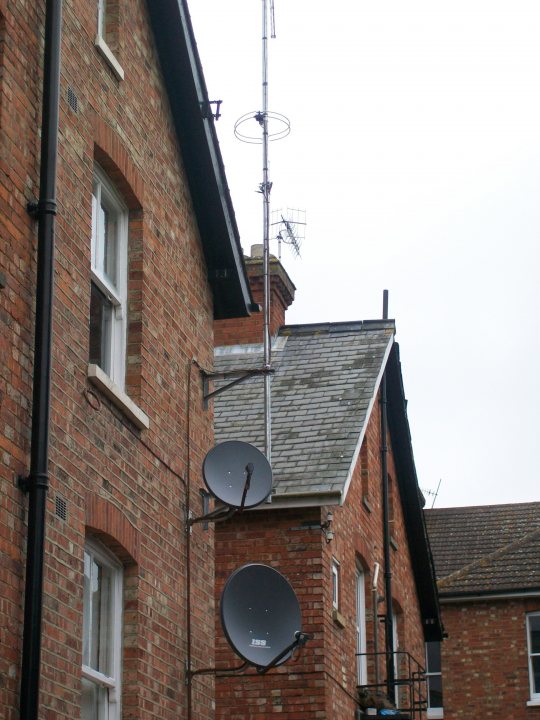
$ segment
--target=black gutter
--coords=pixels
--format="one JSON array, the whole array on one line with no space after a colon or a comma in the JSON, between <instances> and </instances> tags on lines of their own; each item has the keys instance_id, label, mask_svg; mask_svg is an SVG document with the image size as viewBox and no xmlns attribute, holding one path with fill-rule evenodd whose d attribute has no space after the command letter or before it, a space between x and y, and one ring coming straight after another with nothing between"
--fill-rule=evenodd
<instances>
[{"instance_id":1,"label":"black gutter","mask_svg":"<svg viewBox=\"0 0 540 720\"><path fill-rule=\"evenodd\" d=\"M186 0L147 0L147 7L183 162L202 240L208 271L208 278L213 292L215 319L247 316L256 310L247 278L240 238L226 176L212 111Z\"/></svg>"},{"instance_id":2,"label":"black gutter","mask_svg":"<svg viewBox=\"0 0 540 720\"><path fill-rule=\"evenodd\" d=\"M423 510L423 498L419 490L407 412L407 403L404 390L398 344L394 342L386 367L389 397L388 410L388 419L391 436L393 453L403 510L407 538L423 624L424 636L425 641L442 641L444 629L441 618L435 571Z\"/></svg>"},{"instance_id":3,"label":"black gutter","mask_svg":"<svg viewBox=\"0 0 540 720\"><path fill-rule=\"evenodd\" d=\"M41 635L46 498L49 484L48 467L51 366L54 245L56 207L56 179L59 112L60 59L62 0L46 0L42 119L40 193L39 202L28 209L37 215L38 223L37 276L34 354L30 472L28 477L20 480L22 489L28 492L28 528L22 663L21 669L20 720L36 720L38 716L41 654Z\"/></svg>"},{"instance_id":4,"label":"black gutter","mask_svg":"<svg viewBox=\"0 0 540 720\"><path fill-rule=\"evenodd\" d=\"M387 462L388 451L387 442L388 423L387 418L387 383L385 370L382 377L380 391L381 425L381 461L382 483L383 529L385 600L385 639L386 661L386 677L387 693L389 697L393 697L395 683L394 660L392 596L392 581L390 543L389 491L389 484ZM384 289L383 298L383 320L388 320L388 291Z\"/></svg>"}]
</instances>

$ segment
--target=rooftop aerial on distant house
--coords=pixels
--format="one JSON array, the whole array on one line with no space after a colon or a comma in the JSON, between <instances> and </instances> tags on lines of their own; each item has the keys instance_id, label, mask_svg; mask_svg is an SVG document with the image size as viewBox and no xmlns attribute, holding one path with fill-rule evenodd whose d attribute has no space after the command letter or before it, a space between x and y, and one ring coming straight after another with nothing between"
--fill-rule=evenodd
<instances>
[{"instance_id":1,"label":"rooftop aerial on distant house","mask_svg":"<svg viewBox=\"0 0 540 720\"><path fill-rule=\"evenodd\" d=\"M540 591L540 502L445 508L425 511L426 520L441 597L449 596L488 595Z\"/></svg>"}]
</instances>

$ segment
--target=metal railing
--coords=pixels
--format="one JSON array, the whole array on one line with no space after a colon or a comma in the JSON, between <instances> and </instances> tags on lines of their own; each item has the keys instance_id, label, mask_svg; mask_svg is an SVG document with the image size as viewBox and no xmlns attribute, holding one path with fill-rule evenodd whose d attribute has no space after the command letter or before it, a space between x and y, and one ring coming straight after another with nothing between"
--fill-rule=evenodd
<instances>
[{"instance_id":1,"label":"metal railing","mask_svg":"<svg viewBox=\"0 0 540 720\"><path fill-rule=\"evenodd\" d=\"M375 693L382 694L402 713L409 716L413 720L424 720L427 707L427 681L424 668L408 651L396 651L392 653L395 679L393 685L393 693L388 694L387 681L358 685L358 691L364 691L364 694ZM375 653L357 653L357 663L364 657L367 667L368 675L375 676L379 675L377 668L384 663L387 656L385 652Z\"/></svg>"}]
</instances>

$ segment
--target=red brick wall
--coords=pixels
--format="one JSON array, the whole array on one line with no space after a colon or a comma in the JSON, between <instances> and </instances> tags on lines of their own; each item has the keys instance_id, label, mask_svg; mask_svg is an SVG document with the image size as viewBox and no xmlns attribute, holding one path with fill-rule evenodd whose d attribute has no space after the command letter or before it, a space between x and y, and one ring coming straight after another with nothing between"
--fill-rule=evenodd
<instances>
[{"instance_id":1,"label":"red brick wall","mask_svg":"<svg viewBox=\"0 0 540 720\"><path fill-rule=\"evenodd\" d=\"M373 608L371 591L374 563L379 562L378 594L384 596L384 572L380 435L380 407L376 401L367 429L362 453L364 461L358 460L345 503L341 508L333 509L335 538L331 543L324 545L325 573L328 578L333 557L340 562L341 588L340 611L347 623L343 629L334 622L331 613L326 613L326 633L329 639L328 644L332 694L327 707L328 717L352 717L353 703L345 700L356 685L355 630L356 608L356 568L358 562L365 570L367 653L374 653L373 630ZM388 471L394 482L394 519L391 529L392 542L391 555L392 589L394 609L397 613L399 649L409 652L423 665L424 650L421 620L402 514L396 473L389 439ZM365 497L361 475L367 471L369 479L369 494ZM379 652L384 651L384 626L379 624ZM373 662L368 659L368 682L375 682ZM331 607L330 587L327 586L326 606ZM384 663L381 657L380 664L381 677L385 678ZM385 613L385 603L379 603L378 614ZM342 715L338 714L339 707L348 708Z\"/></svg>"},{"instance_id":2,"label":"red brick wall","mask_svg":"<svg viewBox=\"0 0 540 720\"><path fill-rule=\"evenodd\" d=\"M187 471L187 407L191 408L190 429L192 489L191 507L199 513L200 464L212 441L211 414L202 408L200 383L196 366L187 382L193 356L204 366L212 365L212 303L199 236L143 1L120 3L118 54L126 79L118 81L94 46L97 3L75 0L63 4L63 20L51 421L50 488L47 511L42 650L41 717L58 720L79 718L82 636L83 545L86 532L96 532L126 565L123 718L185 718L186 698L183 675L186 652L186 537L184 529ZM0 717L12 720L18 716L25 550L25 498L16 485L17 475L28 472L36 227L25 211L26 202L38 195L40 109L44 3L0 1L0 268L7 286L0 295ZM87 379L90 284L90 240L92 173L95 159L106 168L130 208L129 364L127 390L150 419L150 429L139 432ZM213 533L193 528L193 659L213 660ZM213 681L202 678L195 687L194 704L197 719L212 718ZM68 86L78 96L77 113L67 105ZM67 517L64 521L55 512L56 499L66 502Z\"/></svg>"},{"instance_id":3,"label":"red brick wall","mask_svg":"<svg viewBox=\"0 0 540 720\"><path fill-rule=\"evenodd\" d=\"M16 483L16 477L27 470L33 339L31 320L35 282L33 249L34 235L33 223L26 212L26 202L37 193L37 177L39 80L35 58L42 19L42 4L27 2L10 3L0 0L0 269L6 286L0 290L0 716L12 720L16 717L14 708L18 702L20 651L22 580L24 558L22 554L25 532L23 524L25 500Z\"/></svg>"},{"instance_id":4,"label":"red brick wall","mask_svg":"<svg viewBox=\"0 0 540 720\"><path fill-rule=\"evenodd\" d=\"M540 706L528 707L526 703L530 699L526 629L526 613L540 610L540 599L528 600L521 599L486 602L446 603L442 605L442 617L448 637L441 645L444 716L446 720L463 720L476 717L515 720L535 720L540 718Z\"/></svg>"},{"instance_id":5,"label":"red brick wall","mask_svg":"<svg viewBox=\"0 0 540 720\"><path fill-rule=\"evenodd\" d=\"M304 511L284 510L246 512L229 521L216 526L216 598L218 602L224 583L233 570L247 562L262 562L276 568L290 581L301 603L304 631L316 635L294 662L289 662L265 676L235 677L216 681L216 719L243 720L258 720L276 718L324 718L324 640L321 630L324 615L323 604L321 541L321 531L302 528L302 522L318 524L320 515L318 509ZM223 637L220 622L216 620L217 643L216 660L219 667L237 666L240 662L230 649Z\"/></svg>"},{"instance_id":6,"label":"red brick wall","mask_svg":"<svg viewBox=\"0 0 540 720\"><path fill-rule=\"evenodd\" d=\"M263 677L217 680L217 720L260 720L273 717L288 720L319 718L346 720L354 717L356 690L356 569L358 561L366 571L367 652L373 652L373 634L371 588L374 561L381 564L378 589L380 595L384 594L380 449L380 419L378 402L368 425L363 456L367 460L370 479L369 511L362 499L361 464L359 459L344 506L290 510L266 509L246 513L216 527L216 601L228 575L237 567L248 561L267 562L287 576L300 598L306 631L315 633L296 665L287 664ZM399 625L399 645L423 663L424 650L421 622L397 487L393 533L396 548L391 550L395 607L401 611ZM340 610L344 628L334 620L332 606L331 564L334 557L340 564ZM217 660L224 665L239 664L222 638L218 645ZM334 538L328 545L318 526L332 509ZM381 624L379 632L379 650L384 649L384 629ZM396 475L390 449L389 470L395 479ZM315 529L302 529L302 523L315 524ZM374 670L370 666L368 680L374 683ZM379 613L384 613L384 604L380 604Z\"/></svg>"}]
</instances>

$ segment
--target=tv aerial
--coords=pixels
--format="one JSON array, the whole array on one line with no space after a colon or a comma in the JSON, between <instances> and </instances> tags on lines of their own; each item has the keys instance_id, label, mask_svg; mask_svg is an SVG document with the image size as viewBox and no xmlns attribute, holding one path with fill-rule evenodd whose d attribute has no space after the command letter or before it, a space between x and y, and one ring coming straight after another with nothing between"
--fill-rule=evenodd
<instances>
[{"instance_id":1,"label":"tv aerial","mask_svg":"<svg viewBox=\"0 0 540 720\"><path fill-rule=\"evenodd\" d=\"M436 489L435 491L434 491L430 489L421 489L421 490L424 495L428 495L433 498L431 506L431 510L434 506L438 496L442 480L440 478Z\"/></svg>"},{"instance_id":2,"label":"tv aerial","mask_svg":"<svg viewBox=\"0 0 540 720\"><path fill-rule=\"evenodd\" d=\"M272 492L272 472L270 464L264 454L251 444L240 441L226 441L218 444L208 452L203 462L203 478L209 493L224 505L200 517L188 519L188 527L197 522L221 521L230 517L238 511L259 506Z\"/></svg>"},{"instance_id":3,"label":"tv aerial","mask_svg":"<svg viewBox=\"0 0 540 720\"><path fill-rule=\"evenodd\" d=\"M204 668L193 671L188 670L186 682L190 683L194 676L206 674L225 676L238 673L250 667L255 668L257 674L263 674L289 660L295 651L305 645L311 636L302 631L302 620L299 602L295 592L286 578L272 567L258 563L249 563L235 570L228 579L222 592L220 603L221 622L226 639L233 650L244 662L239 666L230 668Z\"/></svg>"},{"instance_id":4,"label":"tv aerial","mask_svg":"<svg viewBox=\"0 0 540 720\"><path fill-rule=\"evenodd\" d=\"M290 246L295 256L299 257L301 245L305 237L306 215L305 211L297 209L287 208L287 211L279 210L272 211L272 221L271 226L276 228L276 238L278 242L278 257L281 261L281 253L282 243Z\"/></svg>"}]
</instances>

